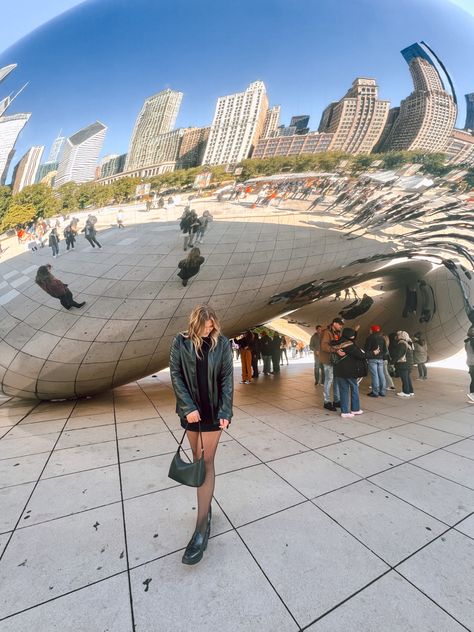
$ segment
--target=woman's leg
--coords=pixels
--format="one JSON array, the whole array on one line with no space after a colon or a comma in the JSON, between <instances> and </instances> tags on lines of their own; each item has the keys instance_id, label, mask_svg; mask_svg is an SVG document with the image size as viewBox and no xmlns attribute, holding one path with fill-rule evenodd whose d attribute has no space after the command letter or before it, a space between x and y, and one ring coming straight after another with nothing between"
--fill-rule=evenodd
<instances>
[{"instance_id":1,"label":"woman's leg","mask_svg":"<svg viewBox=\"0 0 474 632\"><path fill-rule=\"evenodd\" d=\"M411 377L411 368L409 368L406 373L407 379L408 393L410 394L414 393L414 390Z\"/></svg>"},{"instance_id":2,"label":"woman's leg","mask_svg":"<svg viewBox=\"0 0 474 632\"><path fill-rule=\"evenodd\" d=\"M205 465L206 473L203 485L197 488L197 496L198 510L196 522L196 530L204 536L207 526L208 514L211 503L214 490L215 480L215 472L214 463L215 455L221 434L220 430L213 432L205 432L201 434L203 440ZM199 432L188 431L187 436L193 453L194 461L198 460L201 456L201 442L199 436Z\"/></svg>"},{"instance_id":3,"label":"woman's leg","mask_svg":"<svg viewBox=\"0 0 474 632\"><path fill-rule=\"evenodd\" d=\"M358 412L360 409L359 388L357 378L349 378L348 381L350 386L351 394L351 408L350 412Z\"/></svg>"},{"instance_id":4,"label":"woman's leg","mask_svg":"<svg viewBox=\"0 0 474 632\"><path fill-rule=\"evenodd\" d=\"M350 413L349 398L349 381L345 378L336 377L334 380L334 384L337 384L340 396L341 413L344 414Z\"/></svg>"}]
</instances>

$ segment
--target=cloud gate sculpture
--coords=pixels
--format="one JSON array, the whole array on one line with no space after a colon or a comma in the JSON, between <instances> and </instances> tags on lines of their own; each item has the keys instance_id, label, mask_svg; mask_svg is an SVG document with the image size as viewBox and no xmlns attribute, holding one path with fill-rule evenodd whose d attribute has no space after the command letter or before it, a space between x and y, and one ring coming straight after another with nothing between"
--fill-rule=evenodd
<instances>
[{"instance_id":1,"label":"cloud gate sculpture","mask_svg":"<svg viewBox=\"0 0 474 632\"><path fill-rule=\"evenodd\" d=\"M93 394L144 376L167 366L171 337L186 326L188 314L196 303L211 303L221 316L225 334L231 336L282 315L304 324L324 323L340 312L349 323L359 323L363 329L376 321L387 331L402 329L425 332L432 360L450 356L461 347L464 335L474 316L474 288L471 259L467 249L472 238L472 202L466 194L450 194L445 186L433 185L420 194L403 187L403 177L388 185L362 177L351 184L344 202L337 203L337 188L343 186L344 178L336 175L318 180L333 183L326 196L316 193L307 200L277 198L274 205L254 208L255 193L244 200L203 199L191 202L199 214L207 208L214 216L200 248L205 261L196 277L184 288L177 276L177 264L183 257L183 238L178 226L183 207L146 213L136 207L127 207L124 231L115 226L115 210L105 209L98 215L99 238L104 248L95 250L80 236L75 249L53 260L49 248L18 254L0 262L0 388L7 395L41 399L74 398ZM86 301L85 308L66 310L33 282L39 265L53 263L53 274L69 285L77 300ZM287 175L282 182L296 181L297 176ZM401 203L395 214L389 211Z\"/></svg>"}]
</instances>

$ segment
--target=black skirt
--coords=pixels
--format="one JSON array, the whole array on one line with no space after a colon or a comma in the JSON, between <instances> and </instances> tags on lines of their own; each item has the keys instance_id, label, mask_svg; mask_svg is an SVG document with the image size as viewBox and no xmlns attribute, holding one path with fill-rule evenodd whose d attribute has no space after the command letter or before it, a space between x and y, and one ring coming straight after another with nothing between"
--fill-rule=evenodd
<instances>
[{"instance_id":1,"label":"black skirt","mask_svg":"<svg viewBox=\"0 0 474 632\"><path fill-rule=\"evenodd\" d=\"M184 419L180 419L181 426L182 428L192 432L199 432L199 425L202 432L206 432L219 431L221 430L218 424L215 424L211 422L205 422L201 421L200 423L189 423Z\"/></svg>"}]
</instances>

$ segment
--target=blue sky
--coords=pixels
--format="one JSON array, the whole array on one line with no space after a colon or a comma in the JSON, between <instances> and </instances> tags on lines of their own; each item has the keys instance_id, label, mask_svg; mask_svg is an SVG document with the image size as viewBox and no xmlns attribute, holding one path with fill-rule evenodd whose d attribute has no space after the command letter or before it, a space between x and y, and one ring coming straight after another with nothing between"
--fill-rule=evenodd
<instances>
[{"instance_id":1,"label":"blue sky","mask_svg":"<svg viewBox=\"0 0 474 632\"><path fill-rule=\"evenodd\" d=\"M220 0L173 0L89 0L39 28L0 55L0 65L17 62L19 67L0 87L0 97L29 81L29 85L9 111L32 111L32 116L17 145L16 161L33 144L45 144L48 148L60 128L67 136L98 118L109 127L103 153L126 152L135 119L145 98L166 87L183 90L184 97L177 125L205 125L211 122L217 96L242 90L253 80L262 79L266 84L271 104L282 104L282 120L287 123L293 114L311 114L311 129L317 128L322 110L329 102L342 97L356 76L374 77L378 81L381 98L388 98L396 106L412 89L411 78L399 50L415 41L426 40L445 63L454 79L460 103L459 126L464 122L464 92L474 91L474 76L467 60L474 59L474 18L447 0L255 0L225 3ZM39 24L45 14L34 10L31 2L32 9L28 24ZM58 10L71 7L73 0L51 0ZM14 5L25 12L27 0L18 0ZM474 1L455 0L471 7Z\"/></svg>"}]
</instances>

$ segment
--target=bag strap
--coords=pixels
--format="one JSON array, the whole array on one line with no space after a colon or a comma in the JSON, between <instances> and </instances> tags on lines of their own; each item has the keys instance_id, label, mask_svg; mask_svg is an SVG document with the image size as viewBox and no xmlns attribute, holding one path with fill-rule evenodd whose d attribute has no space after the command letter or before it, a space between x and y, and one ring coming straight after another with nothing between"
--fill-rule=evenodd
<instances>
[{"instance_id":1,"label":"bag strap","mask_svg":"<svg viewBox=\"0 0 474 632\"><path fill-rule=\"evenodd\" d=\"M204 452L203 441L201 427L201 421L198 422L199 430L199 434L201 445L201 458ZM181 440L178 444L178 451L183 448L182 447L182 446L189 424L188 420Z\"/></svg>"}]
</instances>

